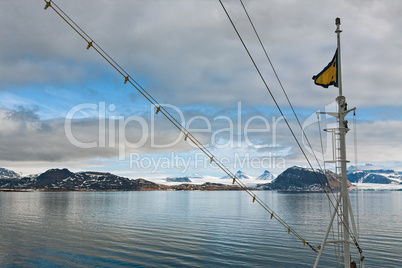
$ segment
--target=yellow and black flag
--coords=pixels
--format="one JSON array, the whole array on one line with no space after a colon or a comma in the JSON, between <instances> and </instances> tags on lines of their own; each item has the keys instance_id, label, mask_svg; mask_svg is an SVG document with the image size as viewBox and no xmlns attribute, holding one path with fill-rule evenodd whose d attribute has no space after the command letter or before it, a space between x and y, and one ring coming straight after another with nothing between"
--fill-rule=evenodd
<instances>
[{"instance_id":1,"label":"yellow and black flag","mask_svg":"<svg viewBox=\"0 0 402 268\"><path fill-rule=\"evenodd\" d=\"M337 61L338 55L338 50L336 50L335 54L331 62L318 74L312 77L313 80L316 85L319 85L325 88L328 88L328 86L333 85L338 88L338 60Z\"/></svg>"}]
</instances>

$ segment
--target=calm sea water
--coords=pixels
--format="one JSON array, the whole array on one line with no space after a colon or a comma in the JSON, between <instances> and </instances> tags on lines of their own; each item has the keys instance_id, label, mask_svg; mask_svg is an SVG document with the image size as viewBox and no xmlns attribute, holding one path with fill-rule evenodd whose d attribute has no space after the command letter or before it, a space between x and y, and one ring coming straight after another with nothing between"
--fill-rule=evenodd
<instances>
[{"instance_id":1,"label":"calm sea water","mask_svg":"<svg viewBox=\"0 0 402 268\"><path fill-rule=\"evenodd\" d=\"M243 192L0 192L0 267L51 267L55 266L98 267L266 267L312 267L316 254L291 235L268 215ZM361 244L366 258L365 267L402 267L402 192L350 192L361 235ZM311 244L319 245L329 220L329 205L324 193L279 193L271 191L256 192L266 203ZM333 247L327 246L321 263L321 267L334 267Z\"/></svg>"}]
</instances>

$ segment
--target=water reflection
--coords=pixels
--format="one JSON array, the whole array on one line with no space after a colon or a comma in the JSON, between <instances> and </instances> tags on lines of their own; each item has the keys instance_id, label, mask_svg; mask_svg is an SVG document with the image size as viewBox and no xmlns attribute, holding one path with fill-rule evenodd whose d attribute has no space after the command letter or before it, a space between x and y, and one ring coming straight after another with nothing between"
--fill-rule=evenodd
<instances>
[{"instance_id":1,"label":"water reflection","mask_svg":"<svg viewBox=\"0 0 402 268\"><path fill-rule=\"evenodd\" d=\"M143 266L152 267L175 266L229 266L242 267L246 266L267 267L310 267L314 261L315 254L291 235L258 206L252 202L252 198L244 192L38 192L10 193L0 192L0 262L6 266L99 266L103 267L124 266ZM400 263L402 237L401 192L365 193L361 195L352 191L351 198L353 203L358 204L359 224L362 234L362 246L366 253L368 266L374 267L380 264L390 267ZM269 191L257 194L288 223L307 239L319 243L329 220L328 205L325 194L319 193L280 193ZM324 257L324 265L331 261L330 257Z\"/></svg>"}]
</instances>

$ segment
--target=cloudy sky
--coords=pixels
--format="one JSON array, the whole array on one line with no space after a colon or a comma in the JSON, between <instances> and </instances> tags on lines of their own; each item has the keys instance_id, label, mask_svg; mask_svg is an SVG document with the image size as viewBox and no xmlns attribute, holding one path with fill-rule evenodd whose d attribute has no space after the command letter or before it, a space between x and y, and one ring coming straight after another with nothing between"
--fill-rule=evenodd
<instances>
[{"instance_id":1,"label":"cloudy sky","mask_svg":"<svg viewBox=\"0 0 402 268\"><path fill-rule=\"evenodd\" d=\"M155 115L155 110L146 99L91 48L51 9L44 10L45 2L40 0L3 1L0 17L1 50L0 55L0 166L27 174L43 172L48 169L65 167L75 171L89 170L106 171L132 178L145 177L182 176L197 173L219 177L225 175L213 165L160 114ZM101 0L59 0L55 3L144 88L233 172L240 169L253 176L259 176L266 168L277 173L292 165L307 163L236 34L218 0L175 0L171 1ZM348 157L352 163L371 163L402 170L402 89L402 37L400 33L402 6L399 0L314 1L310 0L272 1L244 0L244 4L253 21L262 41L318 157L322 161L319 128L332 127L335 121L324 117L318 125L315 111L335 109L334 101L338 93L337 88L331 87L327 89L314 85L311 77L321 71L333 57L336 48L335 17L341 17L341 24L343 89L349 108L356 107L356 132L354 131L353 114L349 114ZM313 165L317 165L309 150L275 76L255 36L239 1L225 1L225 5L261 72ZM323 132L324 158L330 160L329 138Z\"/></svg>"}]
</instances>

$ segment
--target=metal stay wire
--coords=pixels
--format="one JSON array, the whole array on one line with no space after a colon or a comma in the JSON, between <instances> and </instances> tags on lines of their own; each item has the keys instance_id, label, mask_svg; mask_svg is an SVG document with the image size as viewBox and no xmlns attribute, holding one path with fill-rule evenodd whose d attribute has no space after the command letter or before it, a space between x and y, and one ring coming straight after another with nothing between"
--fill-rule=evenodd
<instances>
[{"instance_id":1,"label":"metal stay wire","mask_svg":"<svg viewBox=\"0 0 402 268\"><path fill-rule=\"evenodd\" d=\"M156 113L160 112L180 131L185 135L185 140L189 139L196 146L210 159L210 163L214 162L217 166L233 180L233 184L236 183L248 194L253 198L253 202L257 202L260 206L270 214L270 219L275 219L283 226L287 229L288 233L292 233L297 238L302 241L304 245L308 245L313 251L318 252L316 248L311 245L282 219L263 201L241 181L223 164L200 142L183 126L161 105L142 87L112 58L98 45L70 18L51 0L48 1L44 0L45 4L45 10L50 7L82 38L87 42L87 49L92 48L114 68L119 73L125 78L124 83L128 82L152 104L156 109Z\"/></svg>"},{"instance_id":2,"label":"metal stay wire","mask_svg":"<svg viewBox=\"0 0 402 268\"><path fill-rule=\"evenodd\" d=\"M264 78L255 61L253 57L247 47L245 43L238 30L221 0L219 0L219 1L227 16L231 24L240 40L248 55L253 64L263 83L275 104L277 108L285 122L293 137L305 158L311 167L313 167L312 166L306 154L302 148L302 147L295 134L284 114L277 101ZM317 173L314 173L317 178L317 179L323 188L323 184L316 174Z\"/></svg>"},{"instance_id":3,"label":"metal stay wire","mask_svg":"<svg viewBox=\"0 0 402 268\"><path fill-rule=\"evenodd\" d=\"M261 47L262 48L267 59L279 84L286 99L297 121L303 135L306 139L306 140L319 167L322 170L321 166L309 140L304 130L298 117L290 100L282 83L266 50L259 35L249 14L242 0L240 0L240 2L245 12L257 38ZM324 163L324 171L325 169L325 161ZM328 179L327 182L328 184Z\"/></svg>"}]
</instances>

